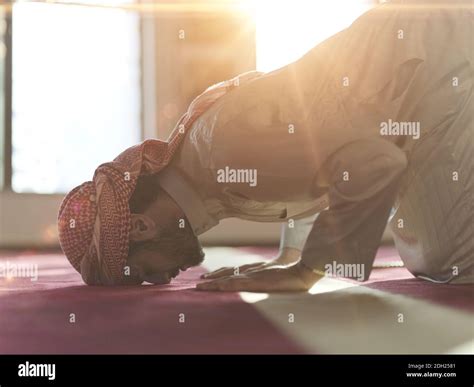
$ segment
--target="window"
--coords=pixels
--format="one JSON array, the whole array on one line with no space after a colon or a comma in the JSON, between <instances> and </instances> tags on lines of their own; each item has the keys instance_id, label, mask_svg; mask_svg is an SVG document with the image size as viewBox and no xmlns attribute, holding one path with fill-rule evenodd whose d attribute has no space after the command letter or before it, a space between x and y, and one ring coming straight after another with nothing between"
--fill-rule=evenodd
<instances>
[{"instance_id":1,"label":"window","mask_svg":"<svg viewBox=\"0 0 474 387\"><path fill-rule=\"evenodd\" d=\"M100 163L109 161L124 149L140 141L141 137L140 88L139 14L118 8L101 7L96 4L112 5L118 1L95 1L94 4L72 5L22 2L12 5L12 105L11 128L12 145L11 160L12 169L11 186L15 192L54 193L65 192L84 181L91 179L94 170Z\"/></svg>"}]
</instances>

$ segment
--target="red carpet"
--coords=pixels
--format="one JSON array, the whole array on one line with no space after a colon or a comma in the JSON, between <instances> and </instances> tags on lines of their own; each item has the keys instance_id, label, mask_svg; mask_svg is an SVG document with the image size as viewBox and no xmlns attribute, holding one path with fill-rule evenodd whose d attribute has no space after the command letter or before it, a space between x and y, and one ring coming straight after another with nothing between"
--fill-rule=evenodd
<instances>
[{"instance_id":1,"label":"red carpet","mask_svg":"<svg viewBox=\"0 0 474 387\"><path fill-rule=\"evenodd\" d=\"M467 284L457 285L441 284L437 284L414 278L398 280L396 279L370 282L364 286L391 293L408 296L419 299L465 311L474 312L474 286Z\"/></svg>"},{"instance_id":2,"label":"red carpet","mask_svg":"<svg viewBox=\"0 0 474 387\"><path fill-rule=\"evenodd\" d=\"M61 254L52 254L25 252L13 254L4 252L0 257L0 263L37 263L39 267L39 279L34 283L28 278L0 279L0 353L168 353L303 353L303 349L258 312L254 306L243 301L238 293L202 293L193 289L203 269L197 268L189 270L181 275L170 285L164 287L146 286L110 288L85 286ZM434 284L414 278L405 268L392 268L374 269L369 281L360 285L389 293L398 294L465 311L474 311L473 293L474 287L470 285L446 285ZM276 248L240 248L241 252L261 255L264 260L275 255ZM377 262L393 261L399 259L393 248L383 248L379 251ZM70 322L71 312L75 315L75 323ZM180 314L184 314L184 323L179 322Z\"/></svg>"},{"instance_id":3,"label":"red carpet","mask_svg":"<svg viewBox=\"0 0 474 387\"><path fill-rule=\"evenodd\" d=\"M467 311L474 312L474 285L460 285L438 284L416 278L404 267L391 267L389 268L374 268L368 281L362 283L354 281L349 281L371 288L390 293L403 295L462 310ZM402 262L395 248L383 246L379 250L374 265L392 262ZM245 247L240 249L249 253L259 254L266 258L270 258L275 256L277 250L273 248L265 248Z\"/></svg>"},{"instance_id":4,"label":"red carpet","mask_svg":"<svg viewBox=\"0 0 474 387\"><path fill-rule=\"evenodd\" d=\"M191 353L302 353L300 349L266 320L249 304L243 302L237 293L202 293L192 289L203 269L197 268L189 270L178 277L173 284L163 287L146 286L111 288L84 286L78 274L71 268L62 255L26 255L3 256L2 262L37 262L39 266L39 278L36 283L24 278L8 280L0 278L0 353L148 353L160 354ZM75 314L76 323L69 322L71 312ZM185 323L179 323L180 313L184 313Z\"/></svg>"}]
</instances>

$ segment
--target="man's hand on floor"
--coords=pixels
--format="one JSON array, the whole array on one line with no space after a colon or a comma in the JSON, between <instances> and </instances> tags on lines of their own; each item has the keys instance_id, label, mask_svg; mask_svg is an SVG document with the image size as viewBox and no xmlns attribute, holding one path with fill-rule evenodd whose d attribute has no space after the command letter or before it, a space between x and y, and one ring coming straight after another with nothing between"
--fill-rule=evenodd
<instances>
[{"instance_id":1,"label":"man's hand on floor","mask_svg":"<svg viewBox=\"0 0 474 387\"><path fill-rule=\"evenodd\" d=\"M236 267L223 267L214 271L202 275L201 278L206 279L213 279L222 278L235 275L246 274L252 271L264 269L273 267L278 266L285 266L293 264L297 262L300 257L301 251L293 248L283 248L279 253L272 261L266 262L260 262L249 264L244 265Z\"/></svg>"},{"instance_id":2,"label":"man's hand on floor","mask_svg":"<svg viewBox=\"0 0 474 387\"><path fill-rule=\"evenodd\" d=\"M288 266L275 266L249 271L243 274L229 276L197 284L196 288L199 290L214 291L239 291L262 292L295 291L307 291L322 277L299 263Z\"/></svg>"}]
</instances>

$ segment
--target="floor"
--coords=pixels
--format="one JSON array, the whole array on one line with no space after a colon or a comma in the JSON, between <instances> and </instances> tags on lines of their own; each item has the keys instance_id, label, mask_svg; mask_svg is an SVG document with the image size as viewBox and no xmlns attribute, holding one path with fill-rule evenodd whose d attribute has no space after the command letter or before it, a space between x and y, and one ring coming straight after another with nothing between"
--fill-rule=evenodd
<instances>
[{"instance_id":1,"label":"floor","mask_svg":"<svg viewBox=\"0 0 474 387\"><path fill-rule=\"evenodd\" d=\"M36 281L26 278L0 278L0 353L308 353L474 353L474 286L432 284L415 278L403 267L394 247L384 247L379 250L376 263L391 268L375 268L367 283L328 278L321 280L307 293L203 293L193 289L201 273L220 267L253 262L272 257L276 252L275 248L240 247L207 247L204 267L194 268L182 274L170 285L158 287L152 285L114 288L85 286L61 254L26 251L14 253L0 252L0 267L37 264L39 276Z\"/></svg>"}]
</instances>

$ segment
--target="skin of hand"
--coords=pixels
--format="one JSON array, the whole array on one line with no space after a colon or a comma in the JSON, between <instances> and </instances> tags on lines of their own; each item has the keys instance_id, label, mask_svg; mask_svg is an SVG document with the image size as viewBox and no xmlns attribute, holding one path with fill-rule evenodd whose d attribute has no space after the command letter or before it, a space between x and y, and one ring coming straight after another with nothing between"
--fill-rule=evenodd
<instances>
[{"instance_id":1,"label":"skin of hand","mask_svg":"<svg viewBox=\"0 0 474 387\"><path fill-rule=\"evenodd\" d=\"M204 274L200 277L203 279L214 279L226 277L234 275L243 274L256 270L273 267L274 266L283 266L290 265L296 263L300 259L301 251L297 249L291 248L282 248L279 253L272 261L266 262L258 262L244 265L236 267L223 267L212 272Z\"/></svg>"},{"instance_id":2,"label":"skin of hand","mask_svg":"<svg viewBox=\"0 0 474 387\"><path fill-rule=\"evenodd\" d=\"M277 265L249 271L243 274L229 276L199 283L196 287L198 290L211 291L228 291L233 292L237 291L260 292L277 292L300 291L308 291L322 276L314 272L299 262L292 265L286 266L279 266Z\"/></svg>"}]
</instances>

